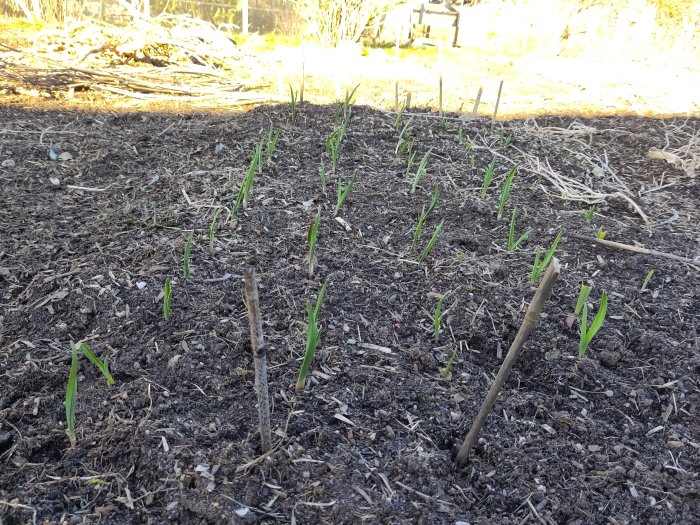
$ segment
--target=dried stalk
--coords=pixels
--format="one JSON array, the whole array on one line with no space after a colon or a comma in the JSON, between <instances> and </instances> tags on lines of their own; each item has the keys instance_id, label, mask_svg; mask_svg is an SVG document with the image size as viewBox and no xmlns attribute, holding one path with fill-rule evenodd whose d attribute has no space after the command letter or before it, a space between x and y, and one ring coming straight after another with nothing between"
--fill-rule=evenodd
<instances>
[{"instance_id":1,"label":"dried stalk","mask_svg":"<svg viewBox=\"0 0 700 525\"><path fill-rule=\"evenodd\" d=\"M486 419L495 403L498 394L509 374L540 314L544 304L551 293L554 284L561 270L561 265L557 259L553 258L540 284L534 297L527 310L520 328L480 409L462 445L456 458L457 466L461 468L467 463L469 454Z\"/></svg>"},{"instance_id":2,"label":"dried stalk","mask_svg":"<svg viewBox=\"0 0 700 525\"><path fill-rule=\"evenodd\" d=\"M263 453L270 451L272 447L268 388L266 364L266 348L262 328L262 320L259 310L259 302L256 276L254 268L247 268L244 273L245 292L250 328L251 344L254 355L255 379L255 387L258 400L259 428L261 439L261 446Z\"/></svg>"},{"instance_id":3,"label":"dried stalk","mask_svg":"<svg viewBox=\"0 0 700 525\"><path fill-rule=\"evenodd\" d=\"M591 241L606 246L625 250L637 253L660 257L688 264L700 268L700 261L698 258L694 259L689 258L655 250L607 240L588 237L579 234L569 233L566 236L586 241Z\"/></svg>"}]
</instances>

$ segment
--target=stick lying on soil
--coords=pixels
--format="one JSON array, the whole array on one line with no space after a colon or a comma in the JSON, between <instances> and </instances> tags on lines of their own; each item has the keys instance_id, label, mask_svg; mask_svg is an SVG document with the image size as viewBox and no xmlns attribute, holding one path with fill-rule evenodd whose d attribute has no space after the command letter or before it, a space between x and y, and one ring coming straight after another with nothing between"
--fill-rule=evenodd
<instances>
[{"instance_id":1,"label":"stick lying on soil","mask_svg":"<svg viewBox=\"0 0 700 525\"><path fill-rule=\"evenodd\" d=\"M520 328L478 413L462 445L456 458L457 466L461 468L466 464L471 450L476 441L478 434L493 406L500 391L537 320L547 299L551 293L554 284L560 273L561 265L557 259L553 258L536 292L534 297L527 310Z\"/></svg>"},{"instance_id":2,"label":"stick lying on soil","mask_svg":"<svg viewBox=\"0 0 700 525\"><path fill-rule=\"evenodd\" d=\"M246 303L249 317L251 340L251 345L253 349L255 366L255 384L258 400L259 422L259 429L261 437L261 447L264 454L272 449L268 386L266 366L266 346L264 342L262 327L262 320L259 310L259 299L255 272L254 268L247 268L244 273Z\"/></svg>"},{"instance_id":3,"label":"stick lying on soil","mask_svg":"<svg viewBox=\"0 0 700 525\"><path fill-rule=\"evenodd\" d=\"M607 240L588 237L579 234L569 233L566 236L586 241L591 241L605 246L617 248L637 253L651 255L689 264L699 269L700 269L700 260L696 259L693 259L668 253L621 243Z\"/></svg>"}]
</instances>

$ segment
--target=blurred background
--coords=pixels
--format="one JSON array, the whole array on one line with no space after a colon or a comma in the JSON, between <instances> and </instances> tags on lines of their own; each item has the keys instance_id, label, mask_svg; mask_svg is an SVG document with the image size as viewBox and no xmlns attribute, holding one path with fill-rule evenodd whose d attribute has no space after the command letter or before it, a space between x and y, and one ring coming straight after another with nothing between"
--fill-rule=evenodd
<instances>
[{"instance_id":1,"label":"blurred background","mask_svg":"<svg viewBox=\"0 0 700 525\"><path fill-rule=\"evenodd\" d=\"M32 44L43 29L59 27L74 31L86 23L127 28L145 20L190 18L205 21L248 53L256 53L260 62L255 85L281 97L289 82L300 83L303 75L307 97L323 102L335 100L344 91L360 82L364 87L358 92L359 102L392 108L411 91L413 104L453 111L471 110L481 87L485 112L490 112L500 80L504 82L503 114L518 115L536 112L565 112L698 113L697 91L690 88L700 84L700 0L484 0L429 2L403 2L389 0L3 0L0 11L4 19L0 41ZM445 86L442 98L436 89L439 83Z\"/></svg>"}]
</instances>

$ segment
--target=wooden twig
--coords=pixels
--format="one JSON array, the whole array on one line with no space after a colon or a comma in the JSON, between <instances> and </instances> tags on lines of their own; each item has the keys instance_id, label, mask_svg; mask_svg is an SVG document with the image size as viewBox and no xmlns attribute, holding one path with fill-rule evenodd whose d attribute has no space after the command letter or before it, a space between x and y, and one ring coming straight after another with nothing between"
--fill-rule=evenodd
<instances>
[{"instance_id":1,"label":"wooden twig","mask_svg":"<svg viewBox=\"0 0 700 525\"><path fill-rule=\"evenodd\" d=\"M500 102L503 84L503 80L501 80L499 86L496 103L492 120L493 125L496 121L497 115Z\"/></svg>"},{"instance_id":2,"label":"wooden twig","mask_svg":"<svg viewBox=\"0 0 700 525\"><path fill-rule=\"evenodd\" d=\"M690 258L650 249L602 239L595 238L573 233L567 233L567 236L581 240L594 242L606 246L630 251L636 253L649 255L668 259L692 265L697 268L700 268L700 259L690 259Z\"/></svg>"},{"instance_id":3,"label":"wooden twig","mask_svg":"<svg viewBox=\"0 0 700 525\"><path fill-rule=\"evenodd\" d=\"M472 119L476 118L478 109L483 92L483 86L480 86L473 107L472 111L471 116Z\"/></svg>"},{"instance_id":4,"label":"wooden twig","mask_svg":"<svg viewBox=\"0 0 700 525\"><path fill-rule=\"evenodd\" d=\"M250 326L251 345L254 353L255 381L256 394L258 399L259 427L261 439L261 448L264 453L270 451L272 447L269 405L269 399L266 364L266 346L264 340L262 328L262 319L260 315L257 282L254 268L249 268L244 271L245 294Z\"/></svg>"},{"instance_id":5,"label":"wooden twig","mask_svg":"<svg viewBox=\"0 0 700 525\"><path fill-rule=\"evenodd\" d=\"M499 393L537 320L547 299L551 293L554 284L560 273L561 265L555 257L550 264L526 312L520 328L478 413L462 445L456 458L457 466L461 468L466 464L471 450L476 441L478 434L491 410Z\"/></svg>"}]
</instances>

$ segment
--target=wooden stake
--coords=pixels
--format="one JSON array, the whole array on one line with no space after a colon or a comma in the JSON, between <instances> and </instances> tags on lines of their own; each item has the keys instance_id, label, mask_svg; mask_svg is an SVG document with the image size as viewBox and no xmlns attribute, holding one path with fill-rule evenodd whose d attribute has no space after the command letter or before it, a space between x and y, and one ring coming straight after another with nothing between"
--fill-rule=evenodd
<instances>
[{"instance_id":1,"label":"wooden stake","mask_svg":"<svg viewBox=\"0 0 700 525\"><path fill-rule=\"evenodd\" d=\"M442 53L442 49L441 45L438 49L438 57L439 79L439 116L442 117L443 115L443 76Z\"/></svg>"},{"instance_id":2,"label":"wooden stake","mask_svg":"<svg viewBox=\"0 0 700 525\"><path fill-rule=\"evenodd\" d=\"M689 264L695 266L696 268L700 268L700 260L696 260L685 257L636 246L621 243L602 239L595 238L573 233L566 233L567 236L586 241L591 241L606 246L630 251L636 253L649 255L668 259Z\"/></svg>"},{"instance_id":3,"label":"wooden stake","mask_svg":"<svg viewBox=\"0 0 700 525\"><path fill-rule=\"evenodd\" d=\"M493 116L492 123L492 124L495 123L497 115L499 105L502 91L503 84L503 80L501 80L499 86L496 103Z\"/></svg>"},{"instance_id":4,"label":"wooden stake","mask_svg":"<svg viewBox=\"0 0 700 525\"><path fill-rule=\"evenodd\" d=\"M479 106L483 91L483 86L480 86L477 95L473 108L471 116L473 120L477 115L477 111Z\"/></svg>"},{"instance_id":5,"label":"wooden stake","mask_svg":"<svg viewBox=\"0 0 700 525\"><path fill-rule=\"evenodd\" d=\"M410 110L411 104L411 92L408 92L406 98L405 110L407 111Z\"/></svg>"},{"instance_id":6,"label":"wooden stake","mask_svg":"<svg viewBox=\"0 0 700 525\"><path fill-rule=\"evenodd\" d=\"M553 258L526 312L520 328L478 413L462 445L456 458L457 466L461 468L467 463L469 454L477 439L478 434L497 399L498 394L509 374L540 314L544 304L551 293L554 284L561 270L561 265L557 259Z\"/></svg>"},{"instance_id":7,"label":"wooden stake","mask_svg":"<svg viewBox=\"0 0 700 525\"><path fill-rule=\"evenodd\" d=\"M254 356L255 380L255 387L258 401L259 423L259 428L261 439L261 447L264 454L272 448L267 375L266 364L266 352L267 348L264 340L262 328L262 319L260 315L257 282L254 268L249 268L244 271L245 295L250 327L251 344Z\"/></svg>"}]
</instances>

